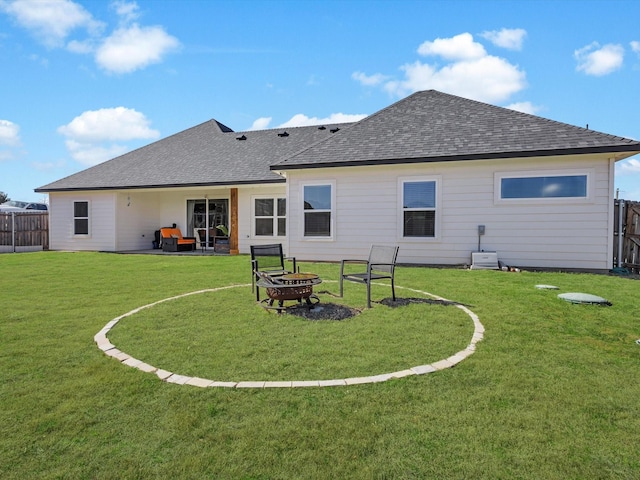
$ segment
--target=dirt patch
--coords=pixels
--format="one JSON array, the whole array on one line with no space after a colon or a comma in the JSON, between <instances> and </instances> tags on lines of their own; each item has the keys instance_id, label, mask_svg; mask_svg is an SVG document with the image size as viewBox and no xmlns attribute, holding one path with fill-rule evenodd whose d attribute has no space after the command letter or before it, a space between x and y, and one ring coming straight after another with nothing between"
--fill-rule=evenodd
<instances>
[{"instance_id":1,"label":"dirt patch","mask_svg":"<svg viewBox=\"0 0 640 480\"><path fill-rule=\"evenodd\" d=\"M318 320L335 321L344 320L355 316L362 312L359 310L342 305L331 303L320 303L311 309L303 305L291 307L286 310L287 314L295 315L309 320L320 321Z\"/></svg>"},{"instance_id":2,"label":"dirt patch","mask_svg":"<svg viewBox=\"0 0 640 480\"><path fill-rule=\"evenodd\" d=\"M398 298L397 296L395 302L392 298L388 297L379 302L380 303L388 307L394 308L406 306L412 304L431 304L448 306L451 305L459 305L458 303L446 300L442 300L423 298Z\"/></svg>"}]
</instances>

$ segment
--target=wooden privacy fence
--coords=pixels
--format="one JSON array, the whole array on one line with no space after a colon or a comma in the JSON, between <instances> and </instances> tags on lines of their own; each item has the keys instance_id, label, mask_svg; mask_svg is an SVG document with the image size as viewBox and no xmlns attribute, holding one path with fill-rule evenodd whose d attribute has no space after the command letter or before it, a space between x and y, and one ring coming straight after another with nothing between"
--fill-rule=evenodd
<instances>
[{"instance_id":1,"label":"wooden privacy fence","mask_svg":"<svg viewBox=\"0 0 640 480\"><path fill-rule=\"evenodd\" d=\"M614 207L614 267L626 269L632 273L636 274L640 274L640 202L621 200L615 200Z\"/></svg>"},{"instance_id":2,"label":"wooden privacy fence","mask_svg":"<svg viewBox=\"0 0 640 480\"><path fill-rule=\"evenodd\" d=\"M48 212L12 212L10 213L0 212L0 252L10 252L40 250L41 249L45 250L49 249L49 217Z\"/></svg>"}]
</instances>

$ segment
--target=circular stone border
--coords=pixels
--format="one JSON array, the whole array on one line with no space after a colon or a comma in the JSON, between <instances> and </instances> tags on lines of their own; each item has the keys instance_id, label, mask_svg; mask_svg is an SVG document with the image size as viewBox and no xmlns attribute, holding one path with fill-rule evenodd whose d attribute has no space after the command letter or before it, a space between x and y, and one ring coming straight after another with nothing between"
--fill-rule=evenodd
<instances>
[{"instance_id":1,"label":"circular stone border","mask_svg":"<svg viewBox=\"0 0 640 480\"><path fill-rule=\"evenodd\" d=\"M342 386L383 382L388 380L415 375L421 375L438 371L453 367L474 353L476 349L476 344L483 339L485 330L477 315L464 305L452 302L452 305L464 311L472 320L474 324L474 332L470 342L466 348L446 358L430 364L415 366L404 370L371 376L346 378L330 380L256 381L229 381L225 382L187 376L157 368L142 361L134 358L118 349L107 339L107 333L122 319L133 315L144 309L169 301L193 295L241 287L246 287L250 284L242 284L195 291L167 298L139 307L116 318L107 323L94 337L96 344L105 354L118 360L125 365L135 368L144 372L157 374L158 378L169 383L202 387L251 388L284 388ZM395 286L398 288L425 295L437 300L450 302L447 299L422 291L405 287Z\"/></svg>"}]
</instances>

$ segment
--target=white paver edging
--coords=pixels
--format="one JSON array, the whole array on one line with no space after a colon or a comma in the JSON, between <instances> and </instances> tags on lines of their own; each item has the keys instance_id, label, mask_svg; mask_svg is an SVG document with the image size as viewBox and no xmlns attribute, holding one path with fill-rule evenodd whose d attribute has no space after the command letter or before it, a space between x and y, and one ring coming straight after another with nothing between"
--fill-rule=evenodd
<instances>
[{"instance_id":1,"label":"white paver edging","mask_svg":"<svg viewBox=\"0 0 640 480\"><path fill-rule=\"evenodd\" d=\"M469 344L466 348L446 358L427 365L416 366L400 371L369 376L329 380L258 381L241 381L235 382L210 380L197 377L189 377L155 367L132 357L116 348L107 338L108 332L122 319L133 315L144 309L152 307L161 303L197 294L220 291L227 289L250 286L246 285L233 285L211 289L200 290L168 298L137 308L110 321L93 337L99 349L107 355L116 359L125 365L135 368L147 373L154 373L160 380L170 383L181 385L188 385L203 388L215 387L220 388L288 388L342 386L376 383L402 378L407 376L427 374L451 368L475 353L477 343L483 339L485 330L477 315L465 306L452 302L453 306L462 310L471 318L474 324L474 332ZM437 300L446 301L450 300L422 291L405 287L395 286L399 288L425 295Z\"/></svg>"}]
</instances>

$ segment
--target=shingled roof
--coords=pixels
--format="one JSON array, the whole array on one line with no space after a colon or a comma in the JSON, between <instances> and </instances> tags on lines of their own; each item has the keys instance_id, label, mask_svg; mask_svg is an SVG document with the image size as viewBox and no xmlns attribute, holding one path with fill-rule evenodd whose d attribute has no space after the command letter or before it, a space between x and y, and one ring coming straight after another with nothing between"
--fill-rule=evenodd
<instances>
[{"instance_id":1,"label":"shingled roof","mask_svg":"<svg viewBox=\"0 0 640 480\"><path fill-rule=\"evenodd\" d=\"M285 183L286 179L275 172L290 169L404 163L432 162L596 153L610 153L621 159L640 152L640 142L594 131L435 91L431 90L416 93L356 123L236 132L214 119L37 189L41 192L254 184Z\"/></svg>"},{"instance_id":2,"label":"shingled roof","mask_svg":"<svg viewBox=\"0 0 640 480\"><path fill-rule=\"evenodd\" d=\"M364 165L506 158L595 153L620 153L618 160L640 152L640 142L562 123L432 90L415 93L339 132L326 141L320 142L272 166L272 170Z\"/></svg>"},{"instance_id":3,"label":"shingled roof","mask_svg":"<svg viewBox=\"0 0 640 480\"><path fill-rule=\"evenodd\" d=\"M247 184L284 183L286 179L269 169L270 165L293 154L323 139L334 135L337 128L344 128L348 124L272 129L268 130L236 132L214 119L206 122L39 188L35 192L156 188L198 186L217 186Z\"/></svg>"}]
</instances>

